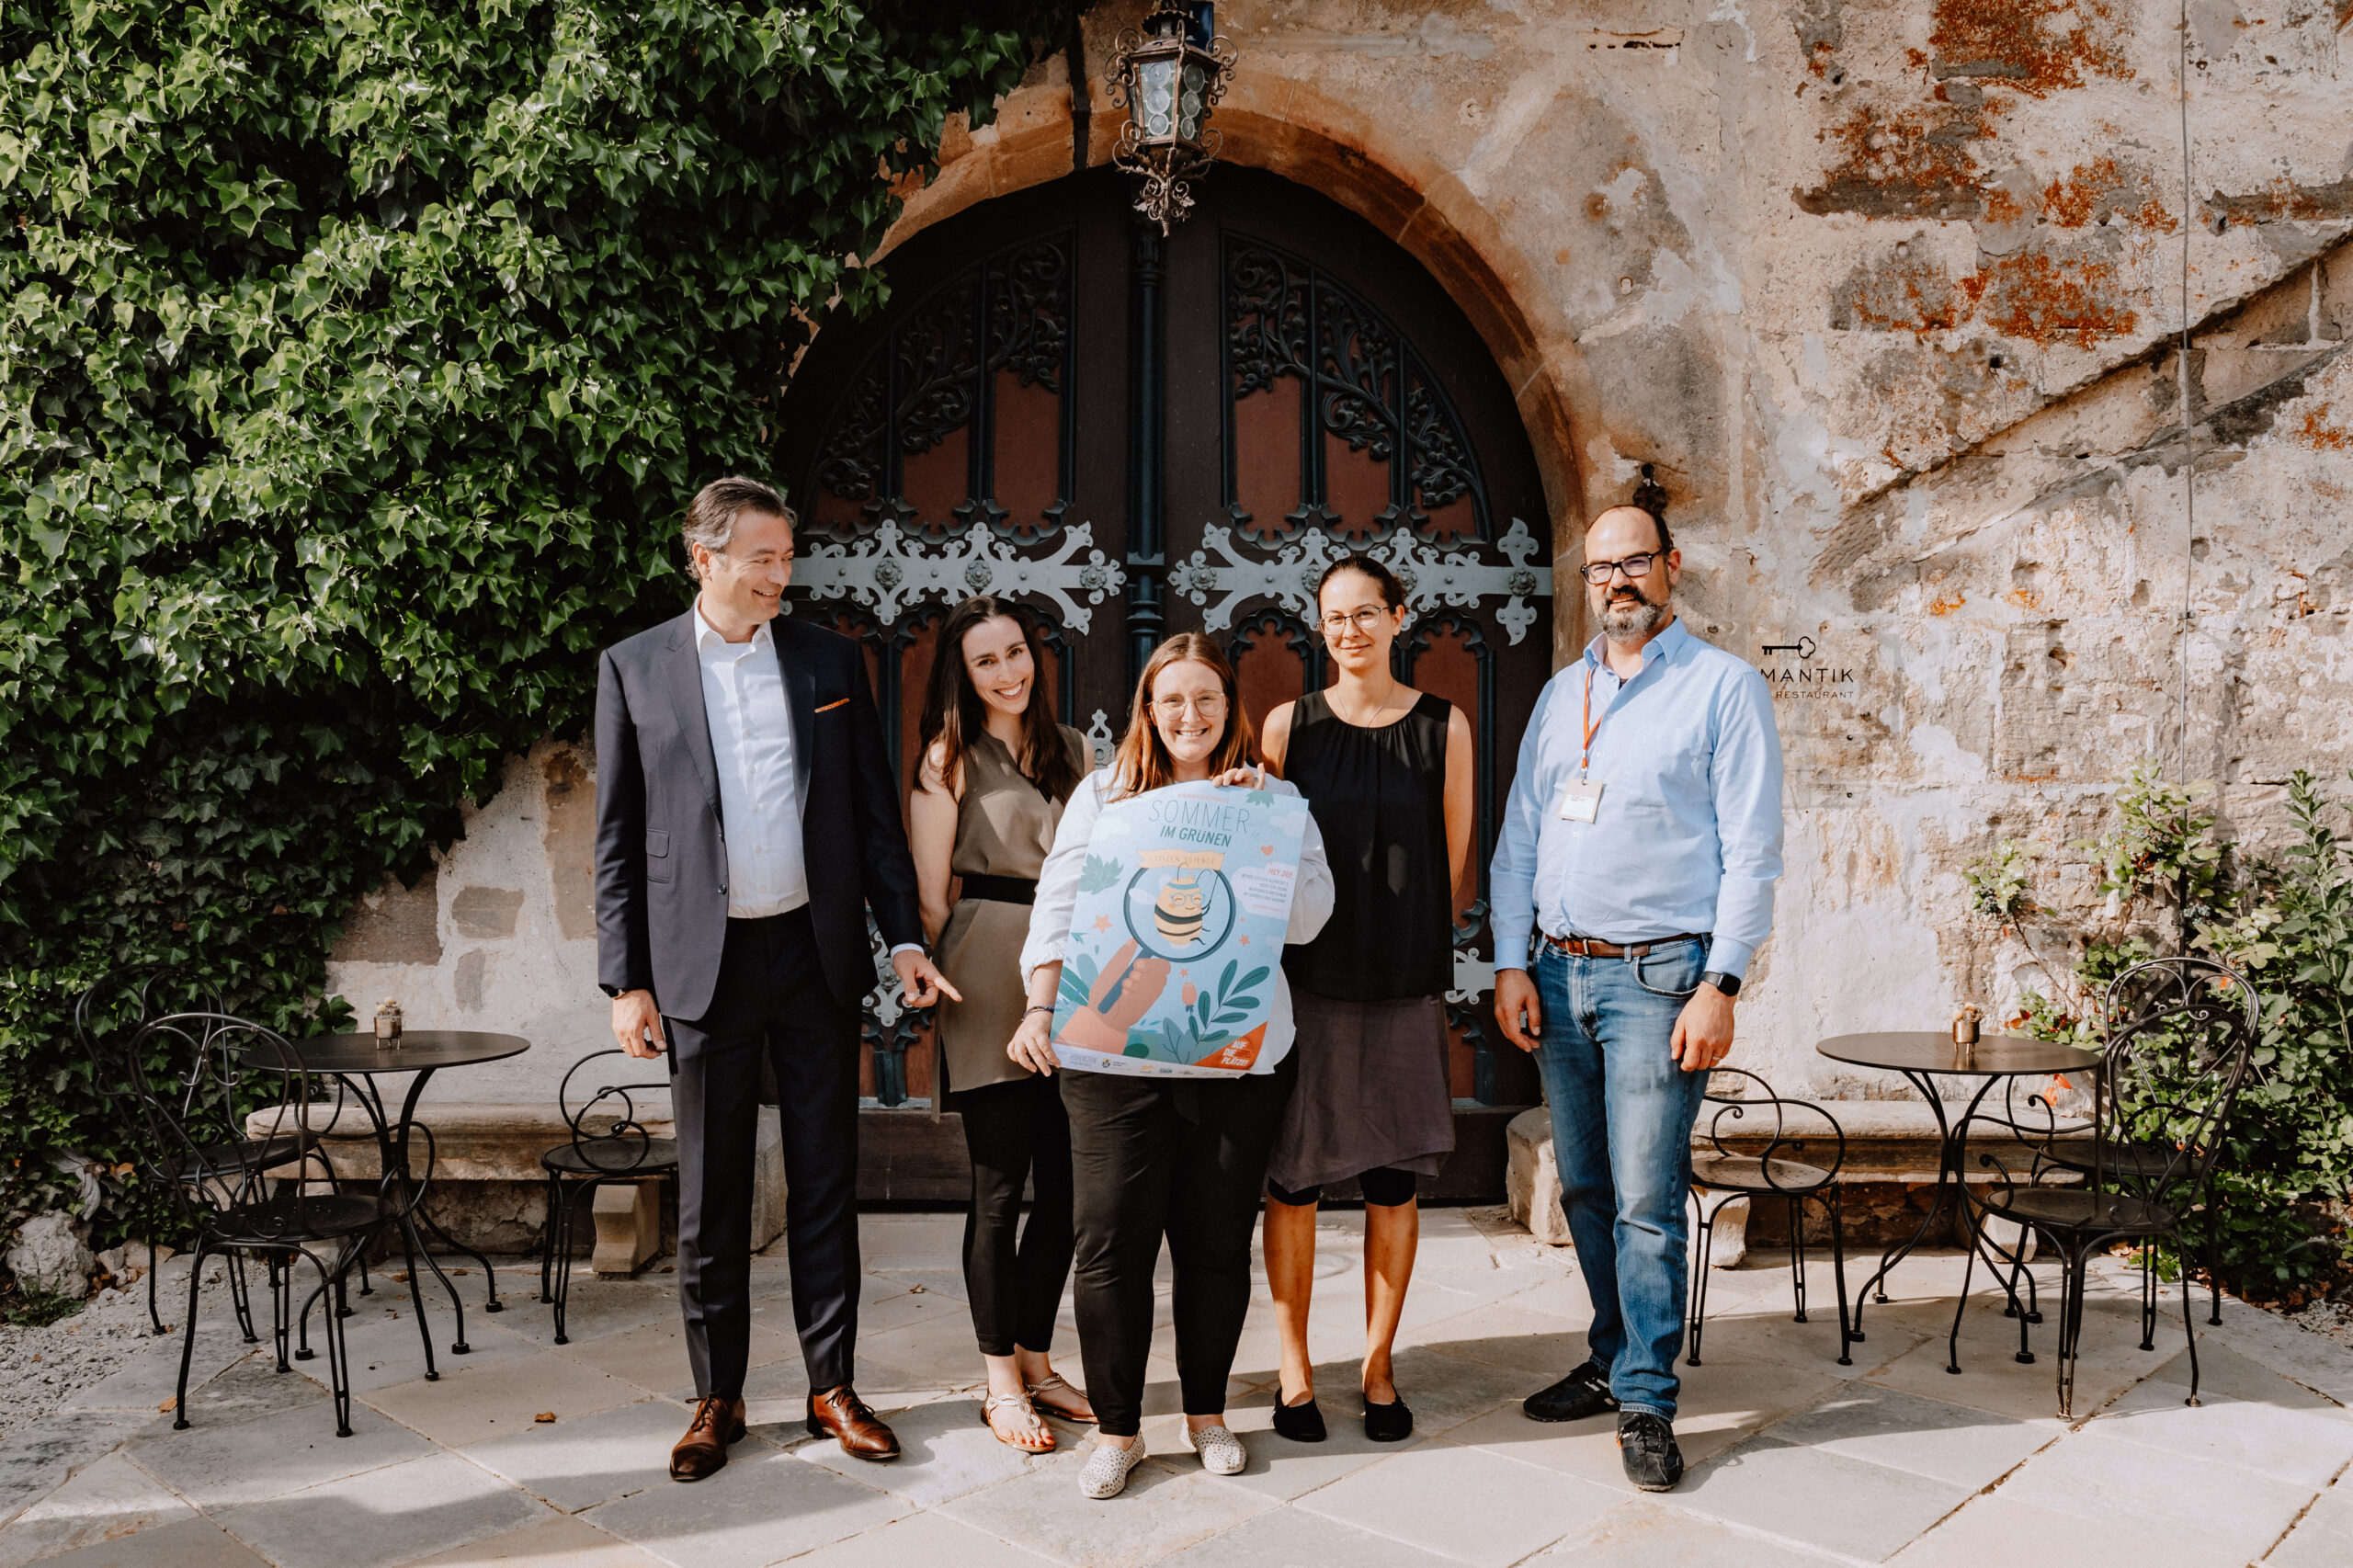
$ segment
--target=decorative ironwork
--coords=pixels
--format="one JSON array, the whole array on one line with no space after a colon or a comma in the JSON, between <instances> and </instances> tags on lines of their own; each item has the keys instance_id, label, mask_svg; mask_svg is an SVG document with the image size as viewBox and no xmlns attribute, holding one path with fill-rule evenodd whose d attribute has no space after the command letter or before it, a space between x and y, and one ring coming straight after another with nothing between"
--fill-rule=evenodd
<instances>
[{"instance_id":1,"label":"decorative ironwork","mask_svg":"<svg viewBox=\"0 0 2353 1568\"><path fill-rule=\"evenodd\" d=\"M1228 40L1214 35L1213 6L1197 0L1190 6L1160 5L1145 17L1142 28L1124 28L1117 39L1106 81L1112 106L1129 111L1113 154L1115 164L1142 181L1134 208L1165 235L1194 206L1189 184L1214 163L1222 145L1222 133L1206 124L1229 85L1238 56Z\"/></svg>"},{"instance_id":2,"label":"decorative ironwork","mask_svg":"<svg viewBox=\"0 0 2353 1568\"><path fill-rule=\"evenodd\" d=\"M802 487L803 513L815 514L820 492L859 504L856 522L803 516L803 534L847 542L885 524L922 526L903 494L904 460L932 450L960 430L970 429L966 499L951 510L956 524L983 524L997 535L1025 540L1043 537L1058 528L1073 486L1074 454L1071 382L1073 270L1070 237L1059 234L1008 248L975 263L924 298L865 358L838 403ZM1021 385L1041 387L1061 400L1058 500L1037 517L1015 518L995 498L995 380L998 370L1011 370ZM952 526L946 517L925 520L935 534Z\"/></svg>"},{"instance_id":3,"label":"decorative ironwork","mask_svg":"<svg viewBox=\"0 0 2353 1568\"><path fill-rule=\"evenodd\" d=\"M1317 691L1325 686L1327 654L1323 636L1305 619L1284 608L1269 608L1245 615L1227 644L1228 658L1238 667L1244 655L1266 636L1277 636L1291 646L1302 663L1303 691Z\"/></svg>"},{"instance_id":4,"label":"decorative ironwork","mask_svg":"<svg viewBox=\"0 0 2353 1568\"><path fill-rule=\"evenodd\" d=\"M1085 733L1096 768L1108 767L1115 757L1117 742L1109 725L1107 711L1098 708L1094 711L1090 725Z\"/></svg>"},{"instance_id":5,"label":"decorative ironwork","mask_svg":"<svg viewBox=\"0 0 2353 1568\"><path fill-rule=\"evenodd\" d=\"M888 371L882 353L872 354L837 405L831 428L818 455L807 494L824 489L850 501L870 501L887 471L885 442L889 424ZM811 527L811 519L802 519L803 532Z\"/></svg>"},{"instance_id":6,"label":"decorative ironwork","mask_svg":"<svg viewBox=\"0 0 2353 1568\"><path fill-rule=\"evenodd\" d=\"M1228 506L1238 526L1254 520L1239 505L1234 451L1235 405L1290 375L1303 382L1313 414L1302 432L1300 506L1280 519L1268 519L1245 530L1269 542L1293 539L1317 524L1341 525L1328 508L1322 433L1327 432L1389 468L1391 506L1348 531L1382 536L1403 520L1427 535L1428 513L1470 496L1477 537L1490 534L1486 498L1472 449L1449 402L1400 332L1356 293L1311 266L1260 242L1237 236L1228 242L1225 257L1225 328L1222 337L1228 387L1226 475Z\"/></svg>"},{"instance_id":7,"label":"decorative ironwork","mask_svg":"<svg viewBox=\"0 0 2353 1568\"><path fill-rule=\"evenodd\" d=\"M924 1028L933 1022L933 1008L914 1009L906 1006L904 988L891 961L888 949L870 913L867 920L870 951L876 976L876 986L865 995L860 1032L873 1057L877 1105L893 1109L909 1102L905 1056Z\"/></svg>"},{"instance_id":8,"label":"decorative ironwork","mask_svg":"<svg viewBox=\"0 0 2353 1568\"><path fill-rule=\"evenodd\" d=\"M893 334L893 372L898 392L895 409L896 448L909 457L928 451L973 418L983 369L974 320L976 304L982 291L979 267L939 290L915 318Z\"/></svg>"},{"instance_id":9,"label":"decorative ironwork","mask_svg":"<svg viewBox=\"0 0 2353 1568\"><path fill-rule=\"evenodd\" d=\"M989 298L988 363L1015 370L1023 385L1038 385L1059 394L1063 392L1069 346L1071 267L1066 251L1056 244L1022 246L1002 264Z\"/></svg>"},{"instance_id":10,"label":"decorative ironwork","mask_svg":"<svg viewBox=\"0 0 2353 1568\"><path fill-rule=\"evenodd\" d=\"M1493 547L1506 558L1501 565L1465 550L1442 553L1427 543L1398 533L1363 551L1395 571L1407 592L1407 608L1417 616L1444 606L1472 607L1500 595L1507 601L1491 614L1517 645L1542 613L1529 601L1552 596L1551 572L1532 560L1539 547L1523 520L1515 517L1510 529ZM1168 588L1206 608L1202 624L1211 631L1230 626L1238 606L1256 597L1274 598L1304 618L1313 612L1314 585L1326 565L1354 551L1320 528L1309 528L1273 560L1249 558L1235 550L1230 528L1211 523L1202 529L1204 548L1168 568Z\"/></svg>"},{"instance_id":11,"label":"decorative ironwork","mask_svg":"<svg viewBox=\"0 0 2353 1568\"><path fill-rule=\"evenodd\" d=\"M883 625L894 624L906 607L934 597L958 600L977 594L1046 597L1059 608L1063 624L1083 636L1091 625L1091 606L1120 591L1127 582L1124 567L1092 546L1092 524L1069 525L1051 554L1035 558L1019 555L1003 540L978 528L942 542L935 553L890 521L849 546L817 544L803 550L795 567L795 584L814 599L847 599L871 608Z\"/></svg>"},{"instance_id":12,"label":"decorative ironwork","mask_svg":"<svg viewBox=\"0 0 2353 1568\"><path fill-rule=\"evenodd\" d=\"M1443 508L1480 489L1475 461L1454 418L1438 395L1416 377L1409 379L1404 415L1408 449L1412 455L1407 483L1424 508Z\"/></svg>"}]
</instances>

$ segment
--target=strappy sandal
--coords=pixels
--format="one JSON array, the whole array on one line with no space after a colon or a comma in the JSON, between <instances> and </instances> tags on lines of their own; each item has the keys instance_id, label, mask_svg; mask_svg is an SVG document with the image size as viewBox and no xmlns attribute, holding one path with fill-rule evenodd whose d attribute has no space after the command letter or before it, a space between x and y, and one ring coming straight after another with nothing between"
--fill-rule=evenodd
<instances>
[{"instance_id":1,"label":"strappy sandal","mask_svg":"<svg viewBox=\"0 0 2353 1568\"><path fill-rule=\"evenodd\" d=\"M1058 1440L1026 1395L1007 1394L985 1399L981 1408L981 1418L1000 1442L1025 1453L1042 1454L1054 1451ZM1006 1408L1017 1409L1029 1416L1032 1425L1009 1429L996 1423L994 1413Z\"/></svg>"},{"instance_id":2,"label":"strappy sandal","mask_svg":"<svg viewBox=\"0 0 2353 1568\"><path fill-rule=\"evenodd\" d=\"M1097 1419L1089 1403L1084 1410L1070 1408L1043 1400L1042 1396L1056 1391L1086 1403L1086 1396L1072 1385L1059 1373L1050 1373L1045 1379L1034 1383L1024 1383L1031 1402L1041 1408L1041 1412L1052 1415L1074 1423L1092 1423Z\"/></svg>"}]
</instances>

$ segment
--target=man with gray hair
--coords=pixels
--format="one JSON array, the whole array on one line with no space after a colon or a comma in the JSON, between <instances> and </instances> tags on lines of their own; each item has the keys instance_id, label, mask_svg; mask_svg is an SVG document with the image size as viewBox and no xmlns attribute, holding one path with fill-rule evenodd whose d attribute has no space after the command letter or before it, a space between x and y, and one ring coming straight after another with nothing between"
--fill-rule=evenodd
<instances>
[{"instance_id":1,"label":"man with gray hair","mask_svg":"<svg viewBox=\"0 0 2353 1568\"><path fill-rule=\"evenodd\" d=\"M692 1424L671 1455L674 1480L696 1482L725 1465L727 1444L744 1436L750 1324L749 1242L761 1062L772 1066L782 1118L792 1307L810 1382L806 1426L863 1460L897 1458L898 1443L851 1387L860 1269L855 1213L860 999L876 985L865 917L870 907L912 1006L953 994L922 949L915 874L862 652L849 638L779 615L794 559L793 515L768 485L733 476L706 484L688 507L682 533L699 591L688 611L605 651L600 661L596 733L597 770L597 917L600 986L612 997L612 1032L631 1057L669 1056L680 1170L678 1272L687 1342L698 1399Z\"/></svg>"},{"instance_id":2,"label":"man with gray hair","mask_svg":"<svg viewBox=\"0 0 2353 1568\"><path fill-rule=\"evenodd\" d=\"M1601 635L1549 683L1525 732L1492 870L1497 1019L1506 1038L1536 1056L1549 1102L1563 1204L1594 1311L1586 1362L1523 1404L1537 1421L1575 1421L1615 1410L1624 1472L1643 1490L1671 1489L1684 1467L1671 1427L1679 1386L1673 1366L1682 1345L1691 1134L1711 1071L1731 1049L1735 997L1752 955L1768 934L1780 863L1782 759L1768 692L1754 667L1691 635L1670 602L1683 562L1658 510L1628 505L1605 511L1586 532L1582 573Z\"/></svg>"}]
</instances>

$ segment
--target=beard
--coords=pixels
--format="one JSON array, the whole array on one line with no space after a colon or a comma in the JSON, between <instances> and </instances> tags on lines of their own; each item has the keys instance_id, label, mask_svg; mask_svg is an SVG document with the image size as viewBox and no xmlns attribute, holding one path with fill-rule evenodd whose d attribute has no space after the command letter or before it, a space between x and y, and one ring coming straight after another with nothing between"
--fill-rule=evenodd
<instances>
[{"instance_id":1,"label":"beard","mask_svg":"<svg viewBox=\"0 0 2353 1568\"><path fill-rule=\"evenodd\" d=\"M1614 599L1605 607L1599 618L1604 634L1616 641L1649 635L1663 624L1668 614L1667 606L1637 596L1631 598Z\"/></svg>"}]
</instances>

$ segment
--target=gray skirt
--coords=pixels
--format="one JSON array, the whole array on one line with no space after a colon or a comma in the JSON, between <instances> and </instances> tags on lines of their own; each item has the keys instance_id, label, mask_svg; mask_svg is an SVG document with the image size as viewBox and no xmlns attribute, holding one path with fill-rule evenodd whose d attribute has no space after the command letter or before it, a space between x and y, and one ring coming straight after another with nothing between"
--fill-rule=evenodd
<instances>
[{"instance_id":1,"label":"gray skirt","mask_svg":"<svg viewBox=\"0 0 2353 1568\"><path fill-rule=\"evenodd\" d=\"M1442 998L1435 996L1369 1003L1335 1000L1293 986L1297 1080L1267 1168L1270 1180L1291 1190L1346 1179L1382 1166L1434 1176L1454 1146L1446 1018Z\"/></svg>"}]
</instances>

